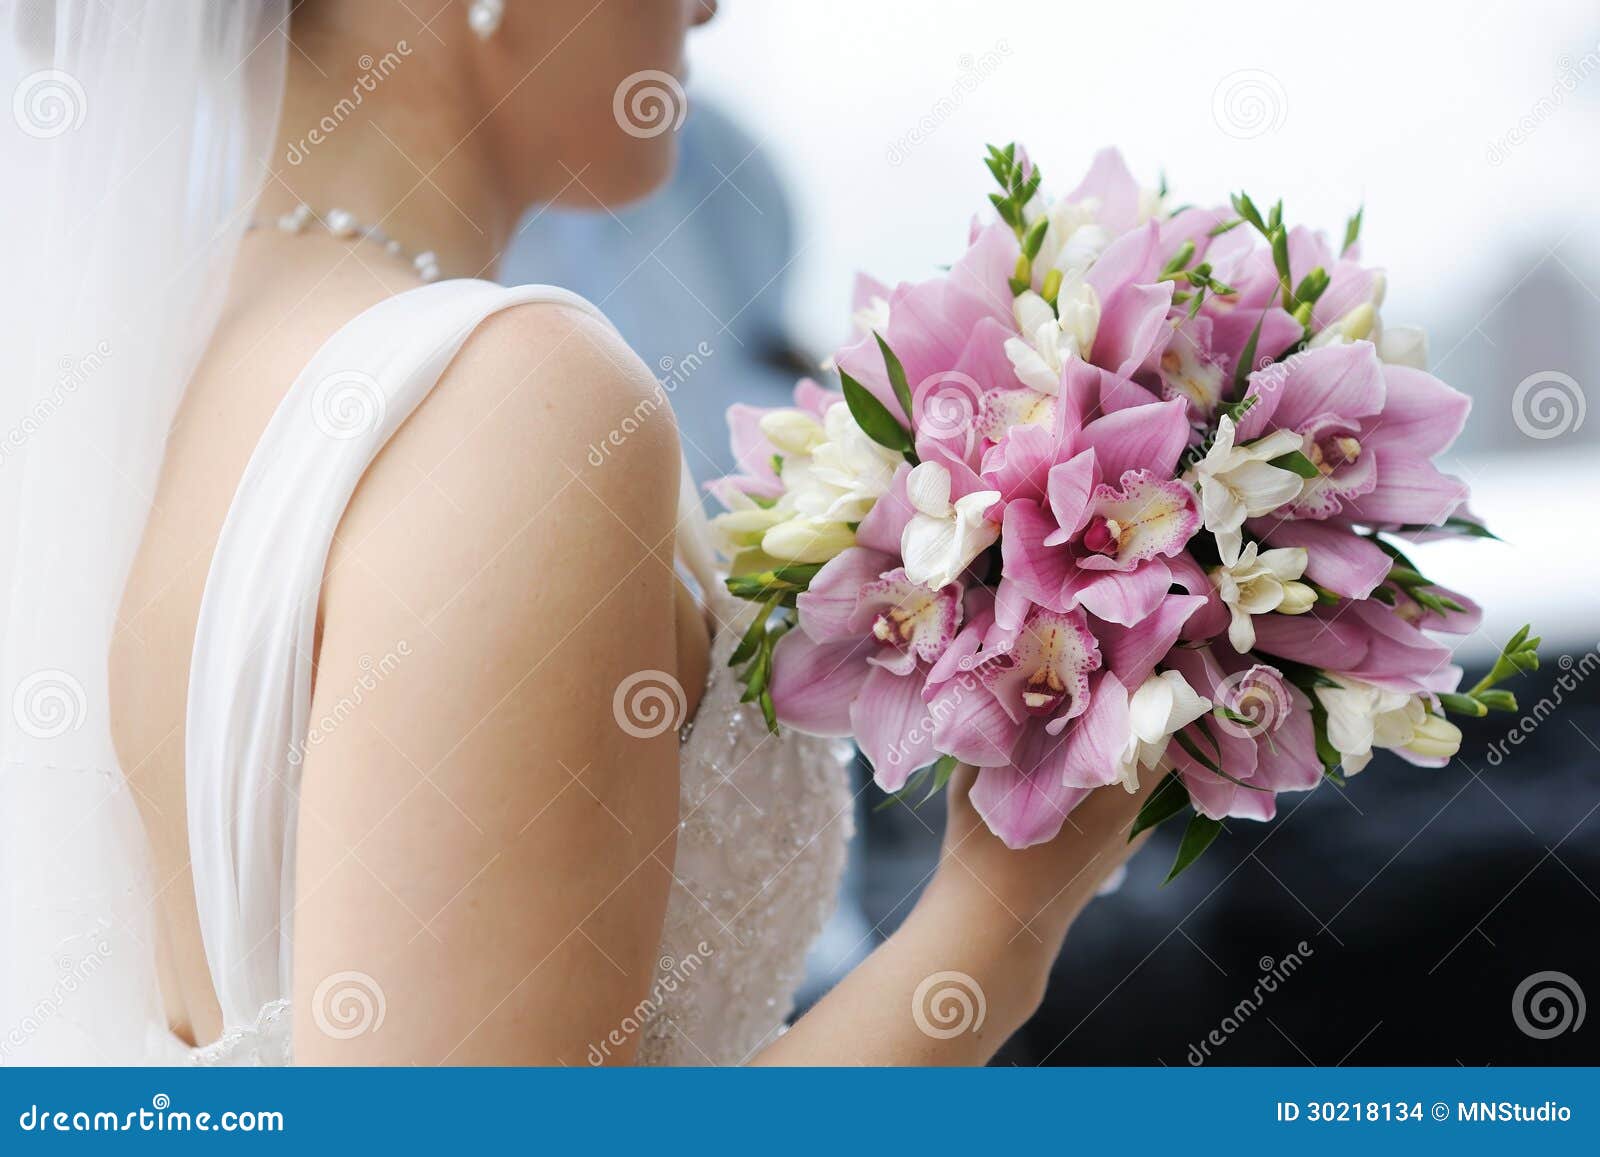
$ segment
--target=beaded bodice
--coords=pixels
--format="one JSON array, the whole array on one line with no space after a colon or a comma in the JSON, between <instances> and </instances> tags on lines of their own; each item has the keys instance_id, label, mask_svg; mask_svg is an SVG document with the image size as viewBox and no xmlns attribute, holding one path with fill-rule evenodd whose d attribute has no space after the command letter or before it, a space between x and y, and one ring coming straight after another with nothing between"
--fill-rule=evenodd
<instances>
[{"instance_id":1,"label":"beaded bodice","mask_svg":"<svg viewBox=\"0 0 1600 1157\"><path fill-rule=\"evenodd\" d=\"M750 612L724 596L711 604L724 620L713 646L711 679L680 757L680 826L672 887L651 998L654 1008L643 1020L639 1061L646 1064L719 1065L743 1063L782 1030L803 975L806 952L834 908L854 820L845 769L851 753L847 744L787 732L772 736L756 707L738 702L742 688L726 664Z\"/></svg>"}]
</instances>

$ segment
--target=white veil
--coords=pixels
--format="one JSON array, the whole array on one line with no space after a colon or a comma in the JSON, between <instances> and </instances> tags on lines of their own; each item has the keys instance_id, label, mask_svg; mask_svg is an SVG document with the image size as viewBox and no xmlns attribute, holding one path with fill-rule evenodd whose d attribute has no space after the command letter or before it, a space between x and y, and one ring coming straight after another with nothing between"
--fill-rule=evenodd
<instances>
[{"instance_id":1,"label":"white veil","mask_svg":"<svg viewBox=\"0 0 1600 1157\"><path fill-rule=\"evenodd\" d=\"M169 426L184 388L216 322L231 263L266 169L283 87L289 0L0 0L0 91L12 114L0 117L0 215L7 242L0 255L0 710L0 1063L137 1063L175 1058L160 1006L152 930L154 896L142 828L111 741L106 660L127 573L147 518Z\"/></svg>"}]
</instances>

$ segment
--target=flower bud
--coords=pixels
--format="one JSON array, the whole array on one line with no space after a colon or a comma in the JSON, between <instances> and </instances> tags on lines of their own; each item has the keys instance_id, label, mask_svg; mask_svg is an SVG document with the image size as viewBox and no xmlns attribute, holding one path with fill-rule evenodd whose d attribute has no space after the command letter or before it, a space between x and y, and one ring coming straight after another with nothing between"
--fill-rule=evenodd
<instances>
[{"instance_id":1,"label":"flower bud","mask_svg":"<svg viewBox=\"0 0 1600 1157\"><path fill-rule=\"evenodd\" d=\"M758 424L762 433L779 453L786 455L801 455L810 453L826 438L823 425L810 415L798 409L777 409L762 415Z\"/></svg>"},{"instance_id":2,"label":"flower bud","mask_svg":"<svg viewBox=\"0 0 1600 1157\"><path fill-rule=\"evenodd\" d=\"M1371 334L1377 317L1377 311L1371 303L1364 303L1348 312L1337 324L1337 328L1351 341L1365 340Z\"/></svg>"},{"instance_id":3,"label":"flower bud","mask_svg":"<svg viewBox=\"0 0 1600 1157\"><path fill-rule=\"evenodd\" d=\"M1408 750L1418 755L1433 758L1451 758L1458 752L1462 739L1462 733L1456 725L1439 715L1426 714L1416 728L1412 739L1405 745Z\"/></svg>"},{"instance_id":4,"label":"flower bud","mask_svg":"<svg viewBox=\"0 0 1600 1157\"><path fill-rule=\"evenodd\" d=\"M1280 614L1297 615L1307 612L1316 604L1317 596L1315 589L1306 583L1298 581L1288 581L1283 584L1283 597L1276 609Z\"/></svg>"},{"instance_id":5,"label":"flower bud","mask_svg":"<svg viewBox=\"0 0 1600 1157\"><path fill-rule=\"evenodd\" d=\"M761 541L762 551L775 558L790 563L818 563L828 561L854 544L855 534L848 524L809 517L796 517L781 523L767 531Z\"/></svg>"}]
</instances>

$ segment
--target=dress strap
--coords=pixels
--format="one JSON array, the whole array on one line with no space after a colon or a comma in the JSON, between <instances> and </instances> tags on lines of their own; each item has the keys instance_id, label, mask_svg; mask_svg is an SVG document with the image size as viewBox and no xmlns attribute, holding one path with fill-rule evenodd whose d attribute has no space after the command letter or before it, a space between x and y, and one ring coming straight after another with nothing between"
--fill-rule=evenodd
<instances>
[{"instance_id":1,"label":"dress strap","mask_svg":"<svg viewBox=\"0 0 1600 1157\"><path fill-rule=\"evenodd\" d=\"M198 914L213 982L227 1029L251 1025L264 1005L289 995L300 753L309 725L315 621L332 537L362 476L390 438L434 386L473 330L488 316L515 305L554 302L604 317L582 297L548 286L503 287L486 281L452 279L405 292L369 308L335 333L300 373L270 421L243 474L218 540L201 601L191 665L186 718L186 773L188 828Z\"/></svg>"}]
</instances>

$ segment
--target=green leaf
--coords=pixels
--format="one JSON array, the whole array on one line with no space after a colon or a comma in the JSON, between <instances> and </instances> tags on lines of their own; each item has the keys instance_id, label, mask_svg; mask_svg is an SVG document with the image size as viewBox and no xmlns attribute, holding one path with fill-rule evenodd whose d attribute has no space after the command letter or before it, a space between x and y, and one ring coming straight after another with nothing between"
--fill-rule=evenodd
<instances>
[{"instance_id":1,"label":"green leaf","mask_svg":"<svg viewBox=\"0 0 1600 1157\"><path fill-rule=\"evenodd\" d=\"M876 812L900 804L915 810L919 808L947 786L959 764L959 760L954 756L942 755L933 763L917 769L908 776L901 789L888 795L872 809ZM912 798L922 790L924 783L928 787L919 800Z\"/></svg>"},{"instance_id":2,"label":"green leaf","mask_svg":"<svg viewBox=\"0 0 1600 1157\"><path fill-rule=\"evenodd\" d=\"M1234 219L1220 224L1208 231L1208 237L1213 238L1220 236L1232 230L1245 223L1244 218L1240 217L1235 217Z\"/></svg>"},{"instance_id":3,"label":"green leaf","mask_svg":"<svg viewBox=\"0 0 1600 1157\"><path fill-rule=\"evenodd\" d=\"M1160 784L1141 807L1132 824L1128 838L1130 842L1143 832L1155 827L1185 809L1190 802L1187 790L1176 773L1168 772Z\"/></svg>"},{"instance_id":4,"label":"green leaf","mask_svg":"<svg viewBox=\"0 0 1600 1157\"><path fill-rule=\"evenodd\" d=\"M1187 267L1194 256L1196 250L1193 241L1185 241L1163 267L1158 279L1170 276Z\"/></svg>"},{"instance_id":5,"label":"green leaf","mask_svg":"<svg viewBox=\"0 0 1600 1157\"><path fill-rule=\"evenodd\" d=\"M1331 281L1330 276L1323 267L1319 266L1312 269L1295 288L1293 295L1300 309L1314 304L1326 290Z\"/></svg>"},{"instance_id":6,"label":"green leaf","mask_svg":"<svg viewBox=\"0 0 1600 1157\"><path fill-rule=\"evenodd\" d=\"M1443 531L1468 537L1486 538L1501 541L1498 536L1491 532L1483 525L1459 516L1452 516L1437 525L1421 524L1405 524L1394 529L1398 533L1418 533Z\"/></svg>"},{"instance_id":7,"label":"green leaf","mask_svg":"<svg viewBox=\"0 0 1600 1157\"><path fill-rule=\"evenodd\" d=\"M1360 235L1364 210L1364 205L1348 219L1341 251L1341 256L1350 250L1352 246L1356 244Z\"/></svg>"},{"instance_id":8,"label":"green leaf","mask_svg":"<svg viewBox=\"0 0 1600 1157\"><path fill-rule=\"evenodd\" d=\"M945 789L959 766L959 761L956 757L948 755L941 755L937 761L931 766L929 790L921 802L926 803L936 794Z\"/></svg>"},{"instance_id":9,"label":"green leaf","mask_svg":"<svg viewBox=\"0 0 1600 1157\"><path fill-rule=\"evenodd\" d=\"M1241 192L1231 197L1231 202L1235 212L1244 220L1248 222L1258 230L1265 233L1267 228L1258 210L1247 194Z\"/></svg>"},{"instance_id":10,"label":"green leaf","mask_svg":"<svg viewBox=\"0 0 1600 1157\"><path fill-rule=\"evenodd\" d=\"M858 426L874 441L892 450L914 457L913 443L909 433L874 395L847 373L841 370L840 378L847 405Z\"/></svg>"},{"instance_id":11,"label":"green leaf","mask_svg":"<svg viewBox=\"0 0 1600 1157\"><path fill-rule=\"evenodd\" d=\"M1027 229L1021 241L1021 250L1023 254L1030 262L1036 258L1041 249L1049 223L1048 216L1042 216Z\"/></svg>"},{"instance_id":12,"label":"green leaf","mask_svg":"<svg viewBox=\"0 0 1600 1157\"><path fill-rule=\"evenodd\" d=\"M1283 298L1284 309L1294 309L1292 297L1292 275L1290 264L1287 233L1280 225L1272 230L1269 239L1274 265L1279 275Z\"/></svg>"},{"instance_id":13,"label":"green leaf","mask_svg":"<svg viewBox=\"0 0 1600 1157\"><path fill-rule=\"evenodd\" d=\"M1270 460L1268 464L1275 467L1293 472L1303 478L1310 479L1319 477L1321 471L1302 451L1294 450Z\"/></svg>"},{"instance_id":14,"label":"green leaf","mask_svg":"<svg viewBox=\"0 0 1600 1157\"><path fill-rule=\"evenodd\" d=\"M874 332L874 336L880 349L892 389L904 412L908 423L913 422L913 408L912 395L903 365L882 336Z\"/></svg>"},{"instance_id":15,"label":"green leaf","mask_svg":"<svg viewBox=\"0 0 1600 1157\"><path fill-rule=\"evenodd\" d=\"M1234 370L1233 387L1236 392L1245 388L1249 375L1253 370L1257 347L1266 314L1264 310L1240 355Z\"/></svg>"},{"instance_id":16,"label":"green leaf","mask_svg":"<svg viewBox=\"0 0 1600 1157\"><path fill-rule=\"evenodd\" d=\"M727 662L729 666L737 666L746 662L755 656L767 631L767 622L778 601L777 595L762 604L756 616Z\"/></svg>"},{"instance_id":17,"label":"green leaf","mask_svg":"<svg viewBox=\"0 0 1600 1157\"><path fill-rule=\"evenodd\" d=\"M1181 731L1171 737L1193 758L1211 772L1240 788L1266 793L1269 789L1240 780L1225 770L1216 762L1204 755L1197 744ZM1197 723L1200 729L1212 743L1215 748L1217 742L1202 717ZM1220 759L1220 747L1218 753Z\"/></svg>"},{"instance_id":18,"label":"green leaf","mask_svg":"<svg viewBox=\"0 0 1600 1157\"><path fill-rule=\"evenodd\" d=\"M1184 831L1175 861L1164 883L1169 883L1195 863L1203 852L1210 846L1222 829L1221 822L1197 813L1190 820Z\"/></svg>"},{"instance_id":19,"label":"green leaf","mask_svg":"<svg viewBox=\"0 0 1600 1157\"><path fill-rule=\"evenodd\" d=\"M1316 752L1323 767L1324 775L1340 784L1344 782L1338 771L1342 763L1342 756L1332 745L1327 735L1328 719L1326 709L1318 697L1314 695L1310 695L1311 715Z\"/></svg>"}]
</instances>

